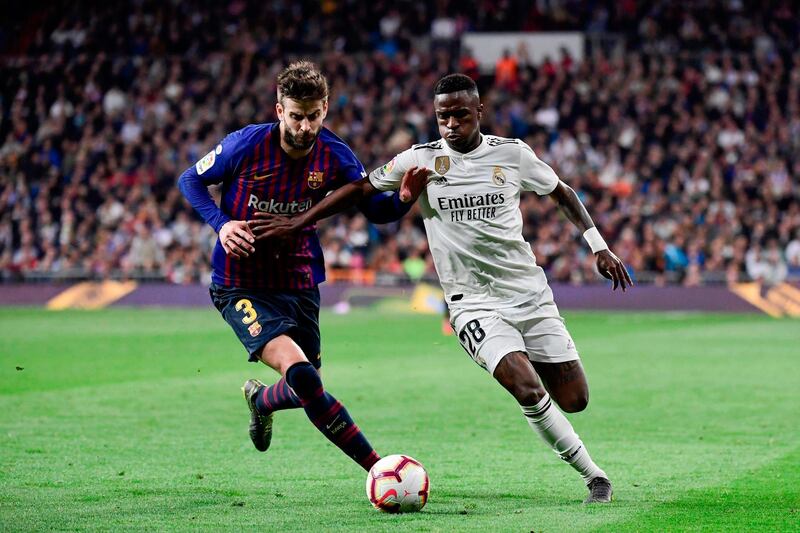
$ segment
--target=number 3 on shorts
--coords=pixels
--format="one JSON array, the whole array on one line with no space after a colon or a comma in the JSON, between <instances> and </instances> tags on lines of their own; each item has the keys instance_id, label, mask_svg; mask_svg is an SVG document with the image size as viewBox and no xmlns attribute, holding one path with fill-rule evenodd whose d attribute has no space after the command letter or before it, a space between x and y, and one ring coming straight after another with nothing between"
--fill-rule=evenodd
<instances>
[{"instance_id":1,"label":"number 3 on shorts","mask_svg":"<svg viewBox=\"0 0 800 533\"><path fill-rule=\"evenodd\" d=\"M477 319L474 319L467 323L459 334L459 338L463 347L467 350L470 355L474 356L476 352L476 347L485 337L485 333Z\"/></svg>"},{"instance_id":2,"label":"number 3 on shorts","mask_svg":"<svg viewBox=\"0 0 800 533\"><path fill-rule=\"evenodd\" d=\"M235 305L235 311L241 311L246 315L242 320L242 324L248 325L254 322L257 318L257 311L253 307L251 302L247 299L239 299Z\"/></svg>"}]
</instances>

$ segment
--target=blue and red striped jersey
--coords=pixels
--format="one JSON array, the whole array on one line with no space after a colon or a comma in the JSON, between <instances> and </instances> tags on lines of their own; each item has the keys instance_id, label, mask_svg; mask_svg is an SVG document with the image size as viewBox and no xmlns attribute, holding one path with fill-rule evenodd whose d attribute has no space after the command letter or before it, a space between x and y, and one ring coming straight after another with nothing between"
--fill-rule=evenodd
<instances>
[{"instance_id":1,"label":"blue and red striped jersey","mask_svg":"<svg viewBox=\"0 0 800 533\"><path fill-rule=\"evenodd\" d=\"M182 174L179 180L179 186L184 195L198 212L217 232L228 220L249 220L256 211L292 216L309 209L330 191L366 176L363 166L348 146L327 128L323 128L310 153L300 159L292 159L281 149L279 122L250 125L226 136L215 148ZM212 281L220 285L251 288L298 289L314 287L325 279L324 259L314 224L302 229L297 238L283 241L260 240L255 243L256 252L247 258L237 259L228 256L218 239L212 254ZM410 208L410 204L404 204L394 195L376 195L358 206L371 221L380 223L400 219ZM208 193L208 185L221 184L222 197L219 208Z\"/></svg>"}]
</instances>

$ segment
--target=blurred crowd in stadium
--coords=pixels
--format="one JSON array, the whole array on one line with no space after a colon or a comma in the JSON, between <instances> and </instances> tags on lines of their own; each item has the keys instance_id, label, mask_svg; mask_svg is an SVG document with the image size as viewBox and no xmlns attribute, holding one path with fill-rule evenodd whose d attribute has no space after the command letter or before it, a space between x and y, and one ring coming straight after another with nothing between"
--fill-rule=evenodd
<instances>
[{"instance_id":1,"label":"blurred crowd in stadium","mask_svg":"<svg viewBox=\"0 0 800 533\"><path fill-rule=\"evenodd\" d=\"M580 194L607 240L641 281L691 284L753 280L775 283L800 275L800 22L792 2L730 0L703 2L599 2L490 0L422 2L289 1L57 3L43 9L16 7L13 27L6 20L0 36L0 278L7 280L68 277L142 277L180 282L206 281L215 234L192 213L175 186L177 176L228 133L249 123L274 121L275 74L294 57L316 59L330 79L332 96L326 125L348 142L369 171L409 145L438 138L431 108L431 87L444 73L462 71L478 79L486 109L482 128L485 133L522 138ZM372 227L359 215L339 216L320 225L328 266L372 270L389 280L434 275L418 213L392 225ZM551 280L575 282L598 279L586 244L550 202L530 194L521 199L526 235ZM594 44L582 62L564 53L539 65L532 65L524 48L513 50L497 64L494 74L481 76L471 52L458 44L463 31L583 30Z\"/></svg>"}]
</instances>

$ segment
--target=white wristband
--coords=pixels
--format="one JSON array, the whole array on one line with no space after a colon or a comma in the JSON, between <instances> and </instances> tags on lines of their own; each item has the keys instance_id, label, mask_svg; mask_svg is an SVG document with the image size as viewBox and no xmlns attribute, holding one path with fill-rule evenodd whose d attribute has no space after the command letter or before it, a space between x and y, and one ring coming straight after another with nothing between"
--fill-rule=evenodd
<instances>
[{"instance_id":1,"label":"white wristband","mask_svg":"<svg viewBox=\"0 0 800 533\"><path fill-rule=\"evenodd\" d=\"M591 227L583 233L583 237L589 245L593 253L596 253L603 250L607 250L608 246L600 234L596 227Z\"/></svg>"}]
</instances>

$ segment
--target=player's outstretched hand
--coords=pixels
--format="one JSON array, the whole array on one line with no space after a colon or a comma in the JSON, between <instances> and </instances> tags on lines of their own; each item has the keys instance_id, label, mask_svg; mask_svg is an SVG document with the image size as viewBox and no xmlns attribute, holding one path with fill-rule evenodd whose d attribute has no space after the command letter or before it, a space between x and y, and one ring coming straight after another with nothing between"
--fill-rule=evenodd
<instances>
[{"instance_id":1,"label":"player's outstretched hand","mask_svg":"<svg viewBox=\"0 0 800 533\"><path fill-rule=\"evenodd\" d=\"M627 288L634 285L622 261L614 254L609 249L598 251L595 255L597 268L601 275L608 279L613 280L613 290L616 290L619 285L625 293Z\"/></svg>"},{"instance_id":2,"label":"player's outstretched hand","mask_svg":"<svg viewBox=\"0 0 800 533\"><path fill-rule=\"evenodd\" d=\"M237 221L233 220L224 224L220 229L219 234L219 238L226 253L237 259L246 258L256 250L253 245L255 238L246 221Z\"/></svg>"},{"instance_id":3,"label":"player's outstretched hand","mask_svg":"<svg viewBox=\"0 0 800 533\"><path fill-rule=\"evenodd\" d=\"M405 203L411 203L415 202L426 187L429 175L429 170L425 167L417 167L415 166L408 169L402 177L399 193L401 201Z\"/></svg>"},{"instance_id":4,"label":"player's outstretched hand","mask_svg":"<svg viewBox=\"0 0 800 533\"><path fill-rule=\"evenodd\" d=\"M297 223L298 219L264 212L256 212L254 215L255 219L247 222L248 226L257 240L276 238L285 238L289 236L300 229Z\"/></svg>"}]
</instances>

